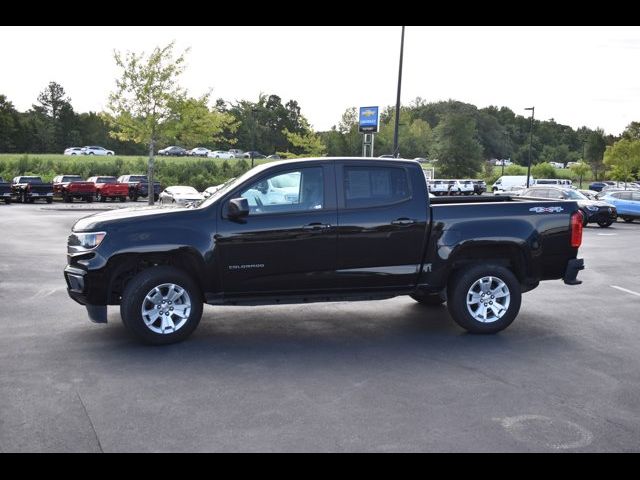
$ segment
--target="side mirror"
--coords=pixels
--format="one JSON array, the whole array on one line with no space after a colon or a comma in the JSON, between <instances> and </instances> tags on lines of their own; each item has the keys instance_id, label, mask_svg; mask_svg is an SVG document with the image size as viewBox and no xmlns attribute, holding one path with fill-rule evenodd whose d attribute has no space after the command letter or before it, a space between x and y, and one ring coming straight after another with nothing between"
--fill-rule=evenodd
<instances>
[{"instance_id":1,"label":"side mirror","mask_svg":"<svg viewBox=\"0 0 640 480\"><path fill-rule=\"evenodd\" d=\"M229 201L227 210L227 214L229 218L234 219L238 219L249 215L249 206L247 198L236 198Z\"/></svg>"}]
</instances>

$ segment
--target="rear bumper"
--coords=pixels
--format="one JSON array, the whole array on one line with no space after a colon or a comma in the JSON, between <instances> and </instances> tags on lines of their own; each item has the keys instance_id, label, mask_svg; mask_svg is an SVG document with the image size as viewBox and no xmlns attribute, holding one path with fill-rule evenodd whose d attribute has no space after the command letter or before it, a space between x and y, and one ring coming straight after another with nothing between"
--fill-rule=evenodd
<instances>
[{"instance_id":1,"label":"rear bumper","mask_svg":"<svg viewBox=\"0 0 640 480\"><path fill-rule=\"evenodd\" d=\"M570 285L578 285L582 283L582 281L577 279L578 272L584 269L584 259L571 259L568 263L563 279L565 284Z\"/></svg>"}]
</instances>

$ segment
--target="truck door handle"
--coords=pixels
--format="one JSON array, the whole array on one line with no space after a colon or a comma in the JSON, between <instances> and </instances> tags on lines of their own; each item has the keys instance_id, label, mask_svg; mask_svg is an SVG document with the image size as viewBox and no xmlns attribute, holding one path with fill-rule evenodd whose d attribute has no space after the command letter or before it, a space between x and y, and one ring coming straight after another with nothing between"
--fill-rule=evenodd
<instances>
[{"instance_id":1,"label":"truck door handle","mask_svg":"<svg viewBox=\"0 0 640 480\"><path fill-rule=\"evenodd\" d=\"M312 231L320 231L329 229L332 226L329 224L324 224L317 222L316 223L312 223L304 226L302 228L303 230Z\"/></svg>"},{"instance_id":2,"label":"truck door handle","mask_svg":"<svg viewBox=\"0 0 640 480\"><path fill-rule=\"evenodd\" d=\"M411 225L416 223L416 220L403 217L404 218L399 218L391 222L392 225L397 225L404 226Z\"/></svg>"}]
</instances>

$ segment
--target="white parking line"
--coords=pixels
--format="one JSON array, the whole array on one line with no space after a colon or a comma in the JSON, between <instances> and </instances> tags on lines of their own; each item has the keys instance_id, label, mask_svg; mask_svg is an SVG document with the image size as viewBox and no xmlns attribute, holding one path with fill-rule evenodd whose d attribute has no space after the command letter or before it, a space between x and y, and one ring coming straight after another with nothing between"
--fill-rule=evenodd
<instances>
[{"instance_id":1,"label":"white parking line","mask_svg":"<svg viewBox=\"0 0 640 480\"><path fill-rule=\"evenodd\" d=\"M614 236L618 234L614 233L599 233L596 235L601 236Z\"/></svg>"},{"instance_id":2,"label":"white parking line","mask_svg":"<svg viewBox=\"0 0 640 480\"><path fill-rule=\"evenodd\" d=\"M612 285L611 286L612 288L634 295L640 297L640 293L630 290L618 286Z\"/></svg>"}]
</instances>

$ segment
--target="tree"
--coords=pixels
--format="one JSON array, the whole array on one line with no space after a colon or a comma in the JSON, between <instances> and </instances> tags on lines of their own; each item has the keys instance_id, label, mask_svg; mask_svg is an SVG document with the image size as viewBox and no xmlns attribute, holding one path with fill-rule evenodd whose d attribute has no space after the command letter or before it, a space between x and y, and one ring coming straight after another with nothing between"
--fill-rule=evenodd
<instances>
[{"instance_id":1,"label":"tree","mask_svg":"<svg viewBox=\"0 0 640 480\"><path fill-rule=\"evenodd\" d=\"M581 189L582 187L582 183L583 177L589 173L590 169L589 165L583 162L579 162L574 164L570 167L571 172L579 179L579 183Z\"/></svg>"},{"instance_id":2,"label":"tree","mask_svg":"<svg viewBox=\"0 0 640 480\"><path fill-rule=\"evenodd\" d=\"M170 121L178 114L174 109L186 95L185 91L180 87L177 80L184 70L184 63L186 51L177 56L173 54L174 42L164 47L157 47L147 56L143 53L128 52L124 55L117 51L114 52L114 58L117 66L122 70L120 79L116 79L116 90L109 95L107 111L105 115L111 126L111 135L120 140L148 145L148 182L152 186L154 176L155 148L158 141L164 137L171 125ZM149 194L149 204L153 206L154 196Z\"/></svg>"},{"instance_id":3,"label":"tree","mask_svg":"<svg viewBox=\"0 0 640 480\"><path fill-rule=\"evenodd\" d=\"M640 140L632 140L624 138L607 147L604 154L604 163L612 168L612 178L624 181L628 181L633 179L634 175L637 177L640 172Z\"/></svg>"},{"instance_id":4,"label":"tree","mask_svg":"<svg viewBox=\"0 0 640 480\"><path fill-rule=\"evenodd\" d=\"M304 120L302 124L306 127L304 132L302 133L291 132L286 129L283 130L283 133L291 147L285 152L277 152L284 158L289 158L301 156L320 157L326 154L327 149L320 136L312 131Z\"/></svg>"},{"instance_id":5,"label":"tree","mask_svg":"<svg viewBox=\"0 0 640 480\"><path fill-rule=\"evenodd\" d=\"M437 166L440 176L449 177L472 177L481 170L482 162L482 147L479 141L475 120L467 115L458 113L452 113L444 116L434 130L435 141L432 150L431 158L439 160Z\"/></svg>"},{"instance_id":6,"label":"tree","mask_svg":"<svg viewBox=\"0 0 640 480\"><path fill-rule=\"evenodd\" d=\"M176 115L168 122L166 136L181 145L194 147L200 145L212 148L224 139L223 132L228 131L232 133L237 130L239 123L231 114L208 108L209 95L204 95L199 98L177 98L170 106Z\"/></svg>"},{"instance_id":7,"label":"tree","mask_svg":"<svg viewBox=\"0 0 640 480\"><path fill-rule=\"evenodd\" d=\"M538 178L555 178L555 168L551 164L547 162L543 162L532 167L532 176Z\"/></svg>"},{"instance_id":8,"label":"tree","mask_svg":"<svg viewBox=\"0 0 640 480\"><path fill-rule=\"evenodd\" d=\"M15 145L17 130L19 128L18 119L18 113L13 106L12 102L8 101L6 95L0 95L0 152L12 152L16 151L16 143Z\"/></svg>"},{"instance_id":9,"label":"tree","mask_svg":"<svg viewBox=\"0 0 640 480\"><path fill-rule=\"evenodd\" d=\"M629 140L640 140L640 122L634 121L627 126L622 134L622 137Z\"/></svg>"},{"instance_id":10,"label":"tree","mask_svg":"<svg viewBox=\"0 0 640 480\"><path fill-rule=\"evenodd\" d=\"M606 142L603 130L599 128L594 131L587 134L586 141L584 147L584 161L590 164L594 171L595 176L595 180L598 180L598 171L603 168L603 157L606 147Z\"/></svg>"}]
</instances>

